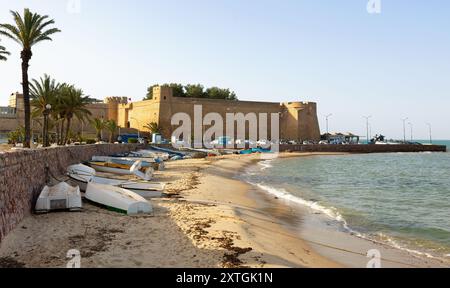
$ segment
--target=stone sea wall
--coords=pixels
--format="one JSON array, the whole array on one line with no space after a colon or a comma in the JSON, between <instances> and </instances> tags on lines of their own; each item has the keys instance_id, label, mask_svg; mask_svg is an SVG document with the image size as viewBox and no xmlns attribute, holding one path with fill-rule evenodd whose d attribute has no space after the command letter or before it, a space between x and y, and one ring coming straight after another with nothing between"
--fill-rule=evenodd
<instances>
[{"instance_id":1,"label":"stone sea wall","mask_svg":"<svg viewBox=\"0 0 450 288\"><path fill-rule=\"evenodd\" d=\"M280 151L283 152L289 151L294 152L319 152L342 153L397 153L404 152L402 153L417 152L446 152L447 148L446 146L432 145L280 145Z\"/></svg>"},{"instance_id":2,"label":"stone sea wall","mask_svg":"<svg viewBox=\"0 0 450 288\"><path fill-rule=\"evenodd\" d=\"M138 144L104 144L100 145L92 145L30 150L0 153L0 243L6 234L16 227L25 216L32 212L33 206L41 191L47 182L48 178L53 176L60 177L64 175L67 167L85 161L90 160L92 156L97 155L102 156L109 155L137 150L141 146Z\"/></svg>"}]
</instances>

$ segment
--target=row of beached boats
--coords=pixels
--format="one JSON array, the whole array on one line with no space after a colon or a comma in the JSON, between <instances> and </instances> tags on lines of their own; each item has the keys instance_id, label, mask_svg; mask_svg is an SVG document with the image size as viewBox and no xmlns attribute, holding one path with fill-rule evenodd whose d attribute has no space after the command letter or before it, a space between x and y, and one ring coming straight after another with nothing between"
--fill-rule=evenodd
<instances>
[{"instance_id":1,"label":"row of beached boats","mask_svg":"<svg viewBox=\"0 0 450 288\"><path fill-rule=\"evenodd\" d=\"M165 169L164 161L183 159L190 156L184 153L168 150L151 149L138 151L120 155L106 156L95 156L88 162L72 165L67 168L68 181L59 183L57 185L44 187L36 203L35 209L37 213L44 213L61 210L78 211L82 210L82 198L102 206L110 210L120 212L128 215L147 214L152 213L153 209L148 199L162 197L165 189L165 184L151 181L155 170L161 171ZM131 180L131 176L124 179L124 175L133 176L140 180Z\"/></svg>"},{"instance_id":2,"label":"row of beached boats","mask_svg":"<svg viewBox=\"0 0 450 288\"><path fill-rule=\"evenodd\" d=\"M92 202L103 206L111 210L131 215L152 213L152 206L148 199L162 197L165 187L165 183L156 183L152 181L155 170L163 171L165 167L165 161L173 161L192 157L196 153L201 153L206 156L218 156L222 154L216 150L200 149L187 149L180 151L157 147L124 154L108 156L95 156L88 162L72 165L67 168L68 181L52 186L46 186L38 198L35 210L39 213L44 213L56 210L63 210L78 211L82 209L82 197ZM246 150L241 150L239 154L264 153L269 153L271 150L257 148ZM132 176L140 180L130 180Z\"/></svg>"}]
</instances>

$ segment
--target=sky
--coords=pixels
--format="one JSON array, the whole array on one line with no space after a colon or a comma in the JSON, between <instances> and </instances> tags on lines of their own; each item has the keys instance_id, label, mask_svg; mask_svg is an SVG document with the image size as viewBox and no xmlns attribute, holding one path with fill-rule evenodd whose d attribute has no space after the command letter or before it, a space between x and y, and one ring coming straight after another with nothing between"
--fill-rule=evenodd
<instances>
[{"instance_id":1,"label":"sky","mask_svg":"<svg viewBox=\"0 0 450 288\"><path fill-rule=\"evenodd\" d=\"M51 16L62 32L54 36L54 42L44 42L34 47L30 70L30 78L40 78L45 72L61 82L73 83L90 96L101 99L108 96L126 96L136 101L142 100L148 86L158 83L200 83L206 86L217 86L234 90L241 100L280 102L293 101L318 102L318 115L322 130L326 133L325 116L331 113L328 130L366 135L366 121L363 116L371 115L371 134L380 133L390 138L403 138L403 118L408 117L413 126L413 138L426 140L429 136L427 123L432 123L434 139L450 139L450 0L380 0L382 13L368 13L366 0L176 0L0 0L0 23L13 23L9 10L21 11L27 7L38 13ZM19 45L1 36L1 42L12 54L7 62L0 62L0 106L6 106L10 93L21 90ZM411 135L408 125L407 138Z\"/></svg>"}]
</instances>

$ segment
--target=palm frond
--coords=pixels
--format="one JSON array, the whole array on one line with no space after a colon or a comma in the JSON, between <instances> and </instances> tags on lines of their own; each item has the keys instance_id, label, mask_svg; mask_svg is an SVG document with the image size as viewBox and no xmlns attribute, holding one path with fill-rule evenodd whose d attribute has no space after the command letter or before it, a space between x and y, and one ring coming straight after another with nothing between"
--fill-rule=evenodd
<instances>
[{"instance_id":1,"label":"palm frond","mask_svg":"<svg viewBox=\"0 0 450 288\"><path fill-rule=\"evenodd\" d=\"M51 19L49 21L49 16L45 15L43 16L36 13L32 13L29 9L24 9L23 15L15 11L11 11L12 17L13 15L14 24L0 24L0 35L3 35L13 40L21 45L25 49L31 49L36 43L47 40L52 41L51 35L60 32L60 30L56 28L47 29L49 25L55 24L55 20Z\"/></svg>"},{"instance_id":2,"label":"palm frond","mask_svg":"<svg viewBox=\"0 0 450 288\"><path fill-rule=\"evenodd\" d=\"M7 60L6 56L4 55L10 55L10 52L7 51L6 48L0 45L0 60L4 61Z\"/></svg>"}]
</instances>

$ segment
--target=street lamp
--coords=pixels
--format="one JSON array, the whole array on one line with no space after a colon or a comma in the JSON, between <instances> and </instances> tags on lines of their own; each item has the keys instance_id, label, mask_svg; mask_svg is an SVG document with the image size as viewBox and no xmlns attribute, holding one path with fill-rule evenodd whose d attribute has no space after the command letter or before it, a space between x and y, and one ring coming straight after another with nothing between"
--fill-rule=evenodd
<instances>
[{"instance_id":1,"label":"street lamp","mask_svg":"<svg viewBox=\"0 0 450 288\"><path fill-rule=\"evenodd\" d=\"M430 143L431 145L433 143L432 138L432 125L429 123L427 123L427 124L429 128Z\"/></svg>"},{"instance_id":2,"label":"street lamp","mask_svg":"<svg viewBox=\"0 0 450 288\"><path fill-rule=\"evenodd\" d=\"M371 115L369 116L364 116L362 117L366 119L367 138L367 144L369 144L369 124L370 126L369 121L369 119L373 117Z\"/></svg>"},{"instance_id":3,"label":"street lamp","mask_svg":"<svg viewBox=\"0 0 450 288\"><path fill-rule=\"evenodd\" d=\"M406 143L406 122L409 118L408 117L403 119L402 118L403 124L403 129L404 139L404 143Z\"/></svg>"},{"instance_id":4,"label":"street lamp","mask_svg":"<svg viewBox=\"0 0 450 288\"><path fill-rule=\"evenodd\" d=\"M53 107L49 104L47 104L43 112L44 119L43 136L43 147L49 147L48 130L48 117L52 108Z\"/></svg>"},{"instance_id":5,"label":"street lamp","mask_svg":"<svg viewBox=\"0 0 450 288\"><path fill-rule=\"evenodd\" d=\"M411 142L413 142L413 125L410 121L408 124L410 127L411 138Z\"/></svg>"},{"instance_id":6,"label":"street lamp","mask_svg":"<svg viewBox=\"0 0 450 288\"><path fill-rule=\"evenodd\" d=\"M334 114L330 114L326 115L326 129L327 137L327 141L329 141L329 118Z\"/></svg>"}]
</instances>

